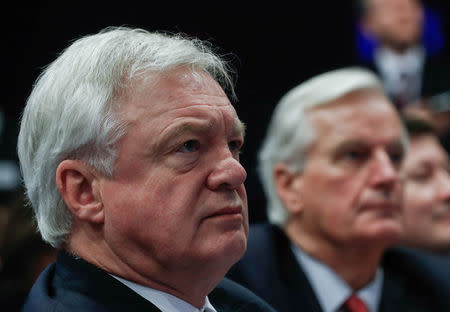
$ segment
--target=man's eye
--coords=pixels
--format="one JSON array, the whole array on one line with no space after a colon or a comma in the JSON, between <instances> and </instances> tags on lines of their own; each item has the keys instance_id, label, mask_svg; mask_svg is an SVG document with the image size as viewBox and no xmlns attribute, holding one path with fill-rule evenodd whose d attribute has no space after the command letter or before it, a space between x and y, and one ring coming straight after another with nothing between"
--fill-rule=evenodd
<instances>
[{"instance_id":1,"label":"man's eye","mask_svg":"<svg viewBox=\"0 0 450 312\"><path fill-rule=\"evenodd\" d=\"M417 170L410 174L410 178L418 182L423 182L431 178L432 174L431 170L425 169L420 169L422 170Z\"/></svg>"},{"instance_id":2,"label":"man's eye","mask_svg":"<svg viewBox=\"0 0 450 312\"><path fill-rule=\"evenodd\" d=\"M190 140L183 143L183 145L176 151L186 153L191 153L199 150L200 146L200 145L199 141L195 140Z\"/></svg>"},{"instance_id":3,"label":"man's eye","mask_svg":"<svg viewBox=\"0 0 450 312\"><path fill-rule=\"evenodd\" d=\"M228 144L230 151L238 151L240 150L242 145L241 141L235 140L234 141L230 141Z\"/></svg>"},{"instance_id":4,"label":"man's eye","mask_svg":"<svg viewBox=\"0 0 450 312\"><path fill-rule=\"evenodd\" d=\"M403 152L393 152L389 154L389 156L391 160L394 165L398 165L402 162L403 158Z\"/></svg>"},{"instance_id":5,"label":"man's eye","mask_svg":"<svg viewBox=\"0 0 450 312\"><path fill-rule=\"evenodd\" d=\"M368 155L365 152L357 150L349 150L344 153L344 158L348 160L361 160Z\"/></svg>"}]
</instances>

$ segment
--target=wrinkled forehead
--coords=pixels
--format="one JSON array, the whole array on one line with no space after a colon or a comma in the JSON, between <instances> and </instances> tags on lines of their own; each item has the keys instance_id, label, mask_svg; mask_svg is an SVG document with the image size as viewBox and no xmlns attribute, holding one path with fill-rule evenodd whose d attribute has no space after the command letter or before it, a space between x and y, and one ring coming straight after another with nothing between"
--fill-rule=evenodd
<instances>
[{"instance_id":1,"label":"wrinkled forehead","mask_svg":"<svg viewBox=\"0 0 450 312\"><path fill-rule=\"evenodd\" d=\"M144 80L139 82L140 84L133 89L134 93L122 99L123 103L117 111L118 119L125 124L127 134L131 131L143 133L150 133L154 136L170 131L179 134L183 132L208 133L214 133L212 129L223 125L229 134L245 136L245 126L239 119L235 110L228 98L218 83L209 75L204 72L182 68L148 81Z\"/></svg>"},{"instance_id":2,"label":"wrinkled forehead","mask_svg":"<svg viewBox=\"0 0 450 312\"><path fill-rule=\"evenodd\" d=\"M159 74L153 77L154 87L157 91L160 84L167 84L172 85L176 88L186 91L194 91L209 92L218 94L225 95L225 93L222 88L216 80L210 75L204 71L200 69L193 67L180 67L164 73Z\"/></svg>"},{"instance_id":3,"label":"wrinkled forehead","mask_svg":"<svg viewBox=\"0 0 450 312\"><path fill-rule=\"evenodd\" d=\"M124 81L120 88L116 92L116 111L125 106L133 98L145 96L148 97L152 96L171 95L175 96L178 94L194 92L201 90L219 95L226 97L224 90L216 80L210 75L199 68L183 66L163 72L143 72L139 73L128 81ZM171 92L167 93L167 86L170 86Z\"/></svg>"},{"instance_id":4,"label":"wrinkled forehead","mask_svg":"<svg viewBox=\"0 0 450 312\"><path fill-rule=\"evenodd\" d=\"M403 142L406 138L400 118L395 108L389 101L381 90L375 89L363 89L351 92L327 103L309 110L308 115L316 132L321 135L338 138L339 140L352 139L358 139L372 141L375 143L379 140L395 140L399 139Z\"/></svg>"},{"instance_id":5,"label":"wrinkled forehead","mask_svg":"<svg viewBox=\"0 0 450 312\"><path fill-rule=\"evenodd\" d=\"M371 117L374 119L381 118L378 115L385 117L388 116L401 124L399 115L392 103L388 99L383 91L378 88L370 88L370 87L352 91L328 102L318 105L307 110L308 117L313 120L320 120L329 125L330 126L338 126L340 119L351 119L356 121Z\"/></svg>"},{"instance_id":6,"label":"wrinkled forehead","mask_svg":"<svg viewBox=\"0 0 450 312\"><path fill-rule=\"evenodd\" d=\"M115 109L119 114L128 111L130 106L134 106L134 109L143 109L148 110L150 106L155 114L162 113L167 110L172 109L175 104L181 105L201 104L211 104L215 106L223 106L235 112L227 96L221 86L208 74L200 69L185 67L181 67L162 73L141 75L134 78L127 88L118 99Z\"/></svg>"}]
</instances>

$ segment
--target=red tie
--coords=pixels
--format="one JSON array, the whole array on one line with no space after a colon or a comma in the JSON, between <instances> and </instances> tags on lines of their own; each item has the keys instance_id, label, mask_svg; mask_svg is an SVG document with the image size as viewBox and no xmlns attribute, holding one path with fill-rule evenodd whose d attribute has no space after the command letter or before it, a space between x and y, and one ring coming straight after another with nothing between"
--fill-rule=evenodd
<instances>
[{"instance_id":1,"label":"red tie","mask_svg":"<svg viewBox=\"0 0 450 312\"><path fill-rule=\"evenodd\" d=\"M368 309L363 300L360 299L360 298L353 294L345 301L344 306L348 312L369 312Z\"/></svg>"}]
</instances>

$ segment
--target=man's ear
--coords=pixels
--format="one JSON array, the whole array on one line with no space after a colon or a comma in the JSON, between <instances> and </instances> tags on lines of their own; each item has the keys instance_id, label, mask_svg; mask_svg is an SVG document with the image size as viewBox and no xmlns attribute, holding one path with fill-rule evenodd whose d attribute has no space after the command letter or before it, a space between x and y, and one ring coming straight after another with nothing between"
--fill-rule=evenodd
<instances>
[{"instance_id":1,"label":"man's ear","mask_svg":"<svg viewBox=\"0 0 450 312\"><path fill-rule=\"evenodd\" d=\"M293 215L301 213L303 209L303 205L301 199L300 193L301 181L301 174L297 172L294 173L287 165L279 163L274 166L274 181L277 192L281 200L289 212Z\"/></svg>"},{"instance_id":2,"label":"man's ear","mask_svg":"<svg viewBox=\"0 0 450 312\"><path fill-rule=\"evenodd\" d=\"M56 172L56 180L57 186L67 206L75 218L82 220L99 224L104 222L104 211L99 188L98 173L82 162L77 160L64 160L59 165Z\"/></svg>"}]
</instances>

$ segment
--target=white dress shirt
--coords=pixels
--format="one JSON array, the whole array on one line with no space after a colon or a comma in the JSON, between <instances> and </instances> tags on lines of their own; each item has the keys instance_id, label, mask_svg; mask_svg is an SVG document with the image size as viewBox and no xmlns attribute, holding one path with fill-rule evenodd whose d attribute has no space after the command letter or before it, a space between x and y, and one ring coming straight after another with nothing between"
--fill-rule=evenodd
<instances>
[{"instance_id":1,"label":"white dress shirt","mask_svg":"<svg viewBox=\"0 0 450 312\"><path fill-rule=\"evenodd\" d=\"M303 269L304 272L311 285L314 292L324 312L340 312L343 304L346 300L353 292L352 288L329 267L323 263L311 257L298 247L292 244L291 247L297 260ZM362 299L370 312L377 312L381 297L381 293L383 281L383 272L381 268L378 268L374 280L356 293L360 299Z\"/></svg>"},{"instance_id":2,"label":"white dress shirt","mask_svg":"<svg viewBox=\"0 0 450 312\"><path fill-rule=\"evenodd\" d=\"M383 47L378 48L375 52L374 58L376 67L377 67L383 82L384 87L388 95L395 97L404 96L408 105L419 99L421 91L423 70L425 61L425 52L423 48L419 46L409 48L409 49L402 53L398 53L390 49Z\"/></svg>"},{"instance_id":3,"label":"white dress shirt","mask_svg":"<svg viewBox=\"0 0 450 312\"><path fill-rule=\"evenodd\" d=\"M205 302L204 306L200 309L179 298L167 293L151 288L137 284L114 275L111 275L119 281L156 306L163 312L217 312L210 302L207 296L205 298Z\"/></svg>"}]
</instances>

